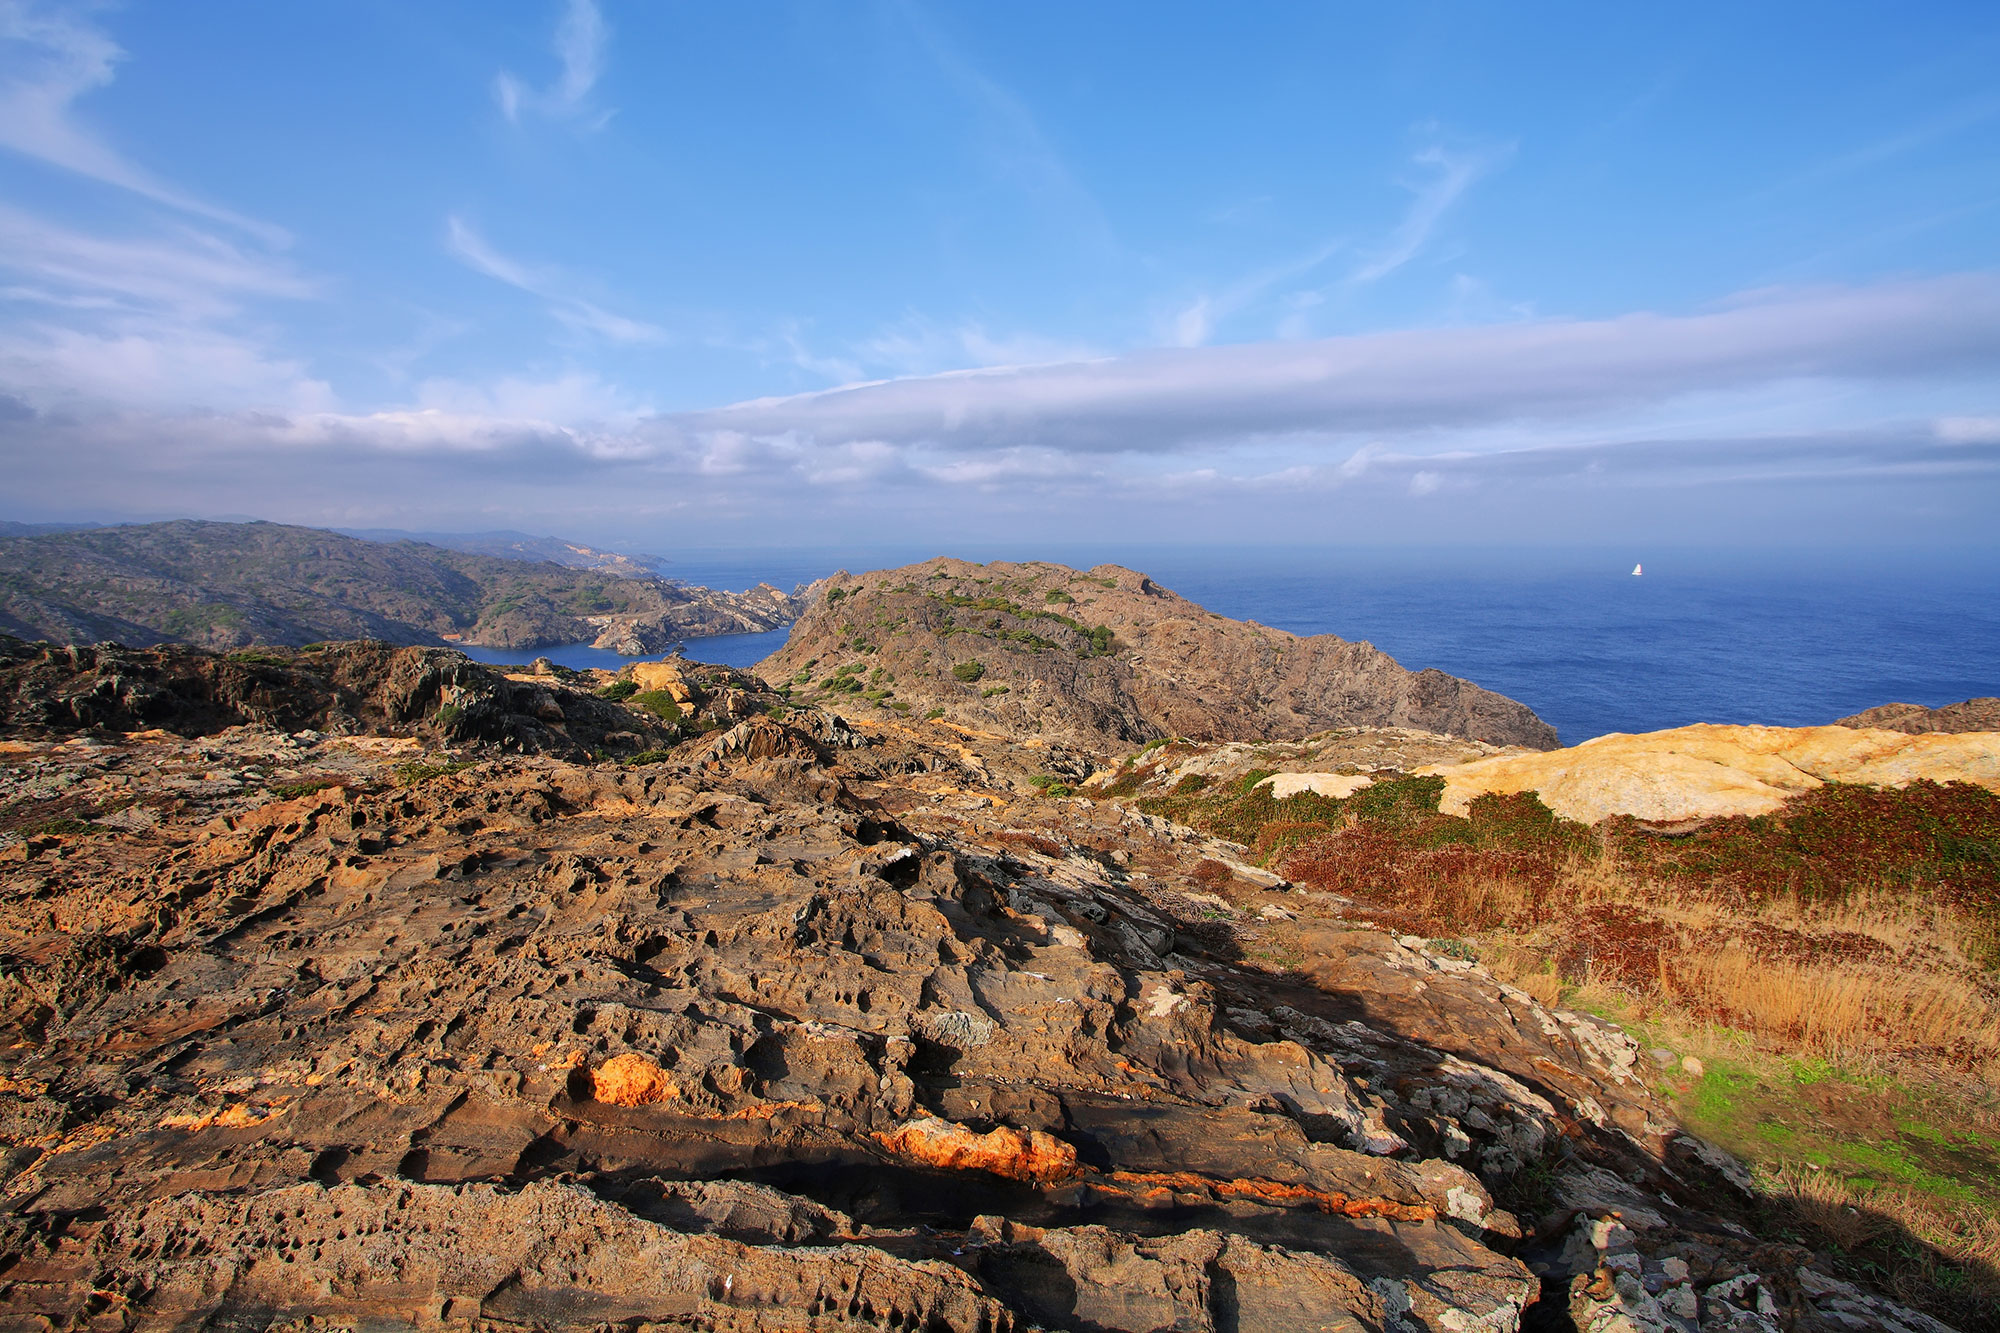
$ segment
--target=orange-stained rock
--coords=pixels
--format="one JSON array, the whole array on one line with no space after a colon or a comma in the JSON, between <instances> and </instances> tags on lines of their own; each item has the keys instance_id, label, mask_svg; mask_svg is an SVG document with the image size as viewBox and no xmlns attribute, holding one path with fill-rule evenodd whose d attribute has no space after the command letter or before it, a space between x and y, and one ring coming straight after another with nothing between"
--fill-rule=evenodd
<instances>
[{"instance_id":1,"label":"orange-stained rock","mask_svg":"<svg viewBox=\"0 0 2000 1333\"><path fill-rule=\"evenodd\" d=\"M2000 733L1916 734L1841 726L1790 728L1744 725L1699 724L1638 735L1610 734L1560 751L1502 756L1422 769L1445 780L1440 810L1462 816L1479 794L1536 791L1554 812L1588 824L1618 813L1655 821L1765 814L1779 808L1789 796L1834 782L1900 787L1917 780L1970 782L2000 791Z\"/></svg>"},{"instance_id":2,"label":"orange-stained rock","mask_svg":"<svg viewBox=\"0 0 2000 1333\"><path fill-rule=\"evenodd\" d=\"M679 667L671 662L640 662L630 665L631 678L641 691L665 690L678 704L688 702L693 696L691 688L685 680Z\"/></svg>"},{"instance_id":3,"label":"orange-stained rock","mask_svg":"<svg viewBox=\"0 0 2000 1333\"><path fill-rule=\"evenodd\" d=\"M1044 1183L1065 1179L1079 1173L1075 1147L1041 1130L1022 1131L1005 1125L983 1134L941 1119L927 1118L907 1123L893 1132L874 1136L890 1151L923 1165L952 1170L977 1169L1011 1179Z\"/></svg>"},{"instance_id":4,"label":"orange-stained rock","mask_svg":"<svg viewBox=\"0 0 2000 1333\"><path fill-rule=\"evenodd\" d=\"M1326 1213L1351 1217L1382 1217L1405 1221L1435 1220L1438 1210L1428 1204L1401 1202L1389 1199L1354 1197L1338 1192L1258 1178L1230 1180L1216 1179L1189 1172L1144 1172L1114 1171L1109 1178L1122 1186L1135 1186L1146 1192L1206 1193L1219 1198L1236 1198L1283 1205L1306 1205Z\"/></svg>"},{"instance_id":5,"label":"orange-stained rock","mask_svg":"<svg viewBox=\"0 0 2000 1333\"><path fill-rule=\"evenodd\" d=\"M599 1103L628 1107L634 1107L677 1099L681 1093L673 1079L653 1060L638 1053L626 1053L608 1060L591 1073L592 1096Z\"/></svg>"}]
</instances>

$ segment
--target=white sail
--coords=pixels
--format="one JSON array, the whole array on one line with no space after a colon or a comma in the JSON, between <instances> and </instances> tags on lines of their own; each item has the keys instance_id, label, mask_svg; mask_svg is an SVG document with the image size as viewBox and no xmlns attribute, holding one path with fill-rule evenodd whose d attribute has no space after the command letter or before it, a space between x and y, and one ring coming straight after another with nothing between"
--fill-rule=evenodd
<instances>
[{"instance_id":1,"label":"white sail","mask_svg":"<svg viewBox=\"0 0 2000 1333\"><path fill-rule=\"evenodd\" d=\"M1642 564L1635 564L1634 569L1631 571L1633 577L1642 576L1643 572Z\"/></svg>"}]
</instances>

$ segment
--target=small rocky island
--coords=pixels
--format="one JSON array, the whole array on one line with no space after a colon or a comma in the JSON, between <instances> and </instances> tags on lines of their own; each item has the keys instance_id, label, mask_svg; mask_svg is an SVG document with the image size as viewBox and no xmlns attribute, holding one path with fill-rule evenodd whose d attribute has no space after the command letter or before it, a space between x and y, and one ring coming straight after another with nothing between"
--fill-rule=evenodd
<instances>
[{"instance_id":1,"label":"small rocky island","mask_svg":"<svg viewBox=\"0 0 2000 1333\"><path fill-rule=\"evenodd\" d=\"M817 584L790 644L753 674L676 659L608 672L485 668L442 646L83 647L0 639L0 1163L0 1306L9 1327L1071 1330L1756 1330L1945 1329L1777 1204L1771 1187L1676 1113L1701 1064L1573 1003L1624 976L1560 951L1617 920L1591 958L1681 962L1662 942L1704 884L1741 906L1751 881L1678 878L1678 917L1562 912L1620 873L1676 872L1864 788L1836 765L1796 779L1761 826L1725 813L1666 825L1615 814L1588 826L1543 806L1513 764L1589 765L1518 703L1356 645L1223 620L1123 569L935 562ZM1979 890L2000 772L1969 784L1934 766L1866 807L1889 828L1911 800L1959 843L1897 842L1906 881ZM1847 729L1874 756L1924 738ZM1547 971L1530 928L1533 903L1552 905ZM1775 957L1818 948L1795 922ZM2000 735L1940 738L1990 756Z\"/></svg>"}]
</instances>

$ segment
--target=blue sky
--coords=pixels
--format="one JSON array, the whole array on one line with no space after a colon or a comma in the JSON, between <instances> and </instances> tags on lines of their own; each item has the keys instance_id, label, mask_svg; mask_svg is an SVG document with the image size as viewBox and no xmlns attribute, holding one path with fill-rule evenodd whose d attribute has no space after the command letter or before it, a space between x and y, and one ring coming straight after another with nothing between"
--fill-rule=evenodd
<instances>
[{"instance_id":1,"label":"blue sky","mask_svg":"<svg viewBox=\"0 0 2000 1333\"><path fill-rule=\"evenodd\" d=\"M1627 539L1883 545L1992 543L2000 488L2000 10L1990 5L1395 6L533 3L0 4L0 516L27 519L248 515L341 526L545 531L627 545L1046 539L1546 543Z\"/></svg>"}]
</instances>

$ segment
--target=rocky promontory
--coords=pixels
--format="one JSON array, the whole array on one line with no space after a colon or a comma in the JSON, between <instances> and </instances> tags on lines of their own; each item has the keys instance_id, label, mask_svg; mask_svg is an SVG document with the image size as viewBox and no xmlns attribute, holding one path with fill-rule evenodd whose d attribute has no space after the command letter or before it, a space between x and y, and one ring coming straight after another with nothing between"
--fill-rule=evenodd
<instances>
[{"instance_id":1,"label":"rocky promontory","mask_svg":"<svg viewBox=\"0 0 2000 1333\"><path fill-rule=\"evenodd\" d=\"M1083 572L1047 562L978 564L937 558L896 570L835 575L806 591L807 607L785 647L758 667L770 682L789 682L795 697L835 701L886 716L938 717L966 725L1034 737L1104 755L1162 736L1241 740L1295 739L1333 726L1407 726L1499 744L1549 750L1559 744L1554 730L1516 701L1435 670L1410 671L1371 645L1326 635L1306 637L1212 613L1129 569L1107 564Z\"/></svg>"}]
</instances>

